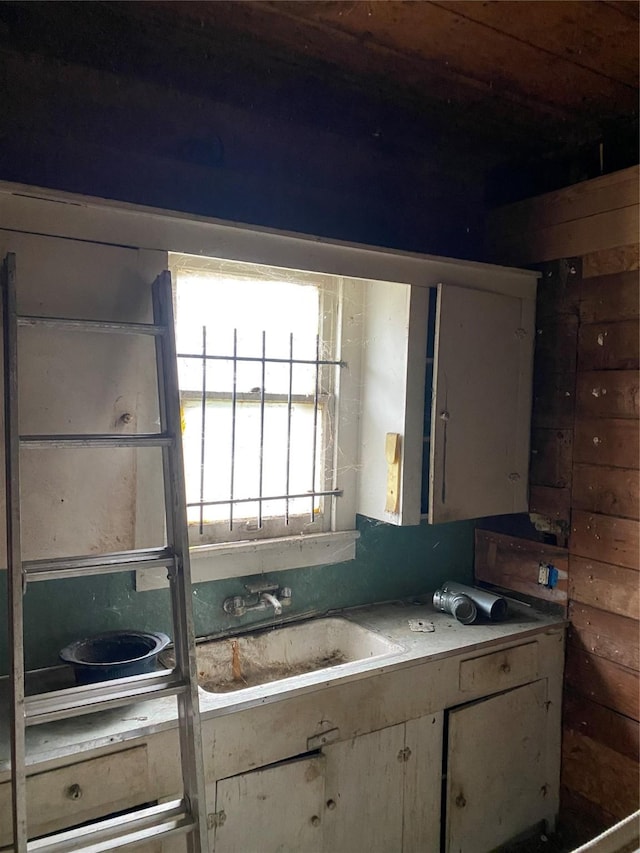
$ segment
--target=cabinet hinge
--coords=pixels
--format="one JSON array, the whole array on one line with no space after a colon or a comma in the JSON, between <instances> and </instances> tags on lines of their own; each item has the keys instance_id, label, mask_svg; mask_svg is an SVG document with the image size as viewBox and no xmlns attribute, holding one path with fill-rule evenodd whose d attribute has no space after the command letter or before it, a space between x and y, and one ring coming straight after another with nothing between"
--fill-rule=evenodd
<instances>
[{"instance_id":1,"label":"cabinet hinge","mask_svg":"<svg viewBox=\"0 0 640 853\"><path fill-rule=\"evenodd\" d=\"M397 758L399 762L407 762L411 755L411 748L405 747L399 751Z\"/></svg>"},{"instance_id":2,"label":"cabinet hinge","mask_svg":"<svg viewBox=\"0 0 640 853\"><path fill-rule=\"evenodd\" d=\"M222 826L226 820L226 813L222 810L214 813L209 813L207 816L207 826L209 830Z\"/></svg>"}]
</instances>

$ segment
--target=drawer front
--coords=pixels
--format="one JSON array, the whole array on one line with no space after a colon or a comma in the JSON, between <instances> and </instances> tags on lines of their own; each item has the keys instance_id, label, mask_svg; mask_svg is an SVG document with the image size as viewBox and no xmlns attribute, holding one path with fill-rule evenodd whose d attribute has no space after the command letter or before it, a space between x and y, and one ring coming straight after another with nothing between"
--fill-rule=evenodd
<instances>
[{"instance_id":1,"label":"drawer front","mask_svg":"<svg viewBox=\"0 0 640 853\"><path fill-rule=\"evenodd\" d=\"M149 788L147 749L145 744L130 749L29 776L27 780L27 807L29 835L49 833L149 801L152 797ZM10 783L0 784L0 847L11 843L11 796Z\"/></svg>"},{"instance_id":2,"label":"drawer front","mask_svg":"<svg viewBox=\"0 0 640 853\"><path fill-rule=\"evenodd\" d=\"M533 642L462 661L459 668L459 689L465 693L475 693L484 695L537 679L539 674L538 643Z\"/></svg>"}]
</instances>

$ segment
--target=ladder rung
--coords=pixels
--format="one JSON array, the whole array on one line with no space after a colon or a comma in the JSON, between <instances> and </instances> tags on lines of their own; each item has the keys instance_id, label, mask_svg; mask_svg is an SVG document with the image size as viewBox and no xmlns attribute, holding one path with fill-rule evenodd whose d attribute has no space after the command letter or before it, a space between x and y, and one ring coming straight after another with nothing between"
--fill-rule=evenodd
<instances>
[{"instance_id":1,"label":"ladder rung","mask_svg":"<svg viewBox=\"0 0 640 853\"><path fill-rule=\"evenodd\" d=\"M162 804L140 809L117 817L96 821L77 828L42 837L28 842L27 849L30 853L67 853L67 851L81 851L81 853L100 853L147 840L187 832L193 828L195 823L184 800L176 800Z\"/></svg>"},{"instance_id":2,"label":"ladder rung","mask_svg":"<svg viewBox=\"0 0 640 853\"><path fill-rule=\"evenodd\" d=\"M150 568L172 568L176 559L173 552L170 548L158 548L156 549L142 549L104 554L42 560L23 561L22 567L28 581L35 581L66 578L89 575L104 574Z\"/></svg>"},{"instance_id":3,"label":"ladder rung","mask_svg":"<svg viewBox=\"0 0 640 853\"><path fill-rule=\"evenodd\" d=\"M187 690L187 682L175 670L143 674L121 679L116 679L25 697L25 719L27 725L37 725L55 720L78 716L128 704L138 700L155 699L180 694Z\"/></svg>"},{"instance_id":4,"label":"ladder rung","mask_svg":"<svg viewBox=\"0 0 640 853\"><path fill-rule=\"evenodd\" d=\"M108 321L85 320L66 318L20 315L17 319L18 326L25 327L43 326L53 328L60 328L65 330L101 333L113 333L156 336L163 335L166 331L166 327L162 325Z\"/></svg>"},{"instance_id":5,"label":"ladder rung","mask_svg":"<svg viewBox=\"0 0 640 853\"><path fill-rule=\"evenodd\" d=\"M118 434L34 435L20 435L20 443L22 447L40 449L63 448L75 448L140 447L165 447L173 444L173 436L163 433L154 433L150 434Z\"/></svg>"}]
</instances>

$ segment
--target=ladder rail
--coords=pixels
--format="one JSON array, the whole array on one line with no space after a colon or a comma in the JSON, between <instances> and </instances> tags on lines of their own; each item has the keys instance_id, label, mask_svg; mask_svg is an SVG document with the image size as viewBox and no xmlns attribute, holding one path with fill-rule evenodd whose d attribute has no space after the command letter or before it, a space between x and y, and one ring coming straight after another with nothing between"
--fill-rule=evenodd
<instances>
[{"instance_id":1,"label":"ladder rail","mask_svg":"<svg viewBox=\"0 0 640 853\"><path fill-rule=\"evenodd\" d=\"M26 853L27 821L26 772L25 691L23 586L20 510L20 448L18 411L18 364L16 270L15 255L11 253L5 257L2 267L2 297L3 319L5 471L7 564L9 654L10 658L10 698L12 815L14 846L16 853Z\"/></svg>"},{"instance_id":2,"label":"ladder rail","mask_svg":"<svg viewBox=\"0 0 640 853\"><path fill-rule=\"evenodd\" d=\"M174 442L172 448L163 448L166 536L176 555L177 571L170 576L170 582L175 624L174 633L174 645L176 668L189 685L187 693L178 696L179 729L184 793L197 820L197 839L192 832L188 837L189 850L195 852L208 850L204 767L200 718L192 598L192 589L186 505L186 492L183 462L181 417L178 390L177 357L174 334L155 338L160 422L161 431L173 434ZM153 284L152 293L154 323L174 330L171 277L170 271L163 271Z\"/></svg>"}]
</instances>

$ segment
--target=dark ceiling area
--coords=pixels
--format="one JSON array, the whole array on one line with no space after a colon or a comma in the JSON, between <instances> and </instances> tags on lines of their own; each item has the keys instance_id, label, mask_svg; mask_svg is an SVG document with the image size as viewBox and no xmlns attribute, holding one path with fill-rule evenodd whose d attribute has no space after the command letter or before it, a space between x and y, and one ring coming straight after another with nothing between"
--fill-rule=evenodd
<instances>
[{"instance_id":1,"label":"dark ceiling area","mask_svg":"<svg viewBox=\"0 0 640 853\"><path fill-rule=\"evenodd\" d=\"M517 0L430 2L417 0L174 2L0 2L0 55L4 67L3 128L0 138L0 178L49 186L253 222L411 248L456 248L459 254L477 254L477 235L482 209L631 165L638 157L638 2L556 2ZM421 226L416 221L427 204L437 208Z\"/></svg>"}]
</instances>

